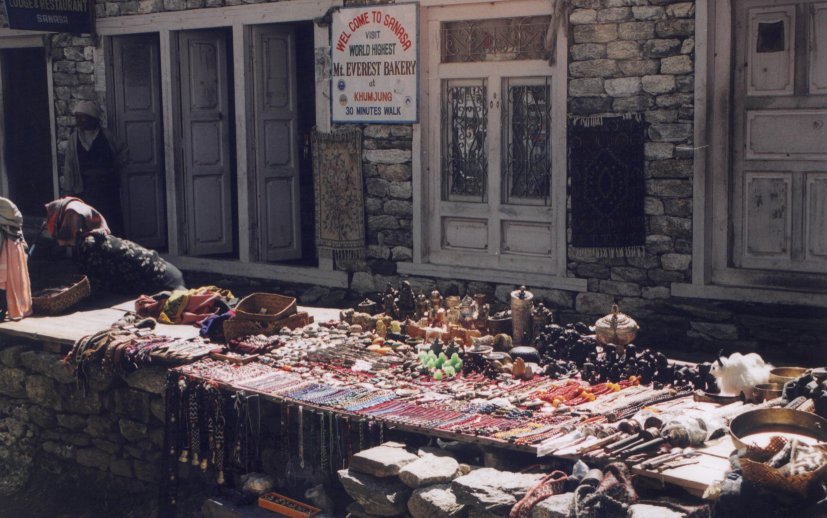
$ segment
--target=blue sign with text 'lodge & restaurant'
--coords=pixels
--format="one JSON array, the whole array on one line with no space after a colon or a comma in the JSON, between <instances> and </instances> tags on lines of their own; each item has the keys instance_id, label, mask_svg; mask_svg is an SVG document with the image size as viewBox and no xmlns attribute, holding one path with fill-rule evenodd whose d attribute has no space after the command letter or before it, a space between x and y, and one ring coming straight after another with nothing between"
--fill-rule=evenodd
<instances>
[{"instance_id":1,"label":"blue sign with text 'lodge & restaurant'","mask_svg":"<svg viewBox=\"0 0 827 518\"><path fill-rule=\"evenodd\" d=\"M45 31L64 32L77 34L94 32L94 7L93 0L4 0L5 10L10 29Z\"/></svg>"}]
</instances>

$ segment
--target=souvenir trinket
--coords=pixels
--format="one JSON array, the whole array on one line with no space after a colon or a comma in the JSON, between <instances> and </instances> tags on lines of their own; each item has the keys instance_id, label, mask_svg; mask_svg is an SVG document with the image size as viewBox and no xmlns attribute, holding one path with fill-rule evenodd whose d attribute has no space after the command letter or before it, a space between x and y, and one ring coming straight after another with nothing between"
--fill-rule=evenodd
<instances>
[{"instance_id":1,"label":"souvenir trinket","mask_svg":"<svg viewBox=\"0 0 827 518\"><path fill-rule=\"evenodd\" d=\"M554 315L552 310L548 308L540 301L537 306L533 308L532 315L532 337L537 337L547 325L554 323Z\"/></svg>"},{"instance_id":2,"label":"souvenir trinket","mask_svg":"<svg viewBox=\"0 0 827 518\"><path fill-rule=\"evenodd\" d=\"M502 311L490 315L487 320L487 328L489 333L493 335L501 334L506 334L510 336L512 332L512 319L510 310Z\"/></svg>"},{"instance_id":3,"label":"souvenir trinket","mask_svg":"<svg viewBox=\"0 0 827 518\"><path fill-rule=\"evenodd\" d=\"M598 341L604 345L614 345L619 355L623 353L625 347L633 341L639 329L638 324L630 317L620 312L617 304L612 305L612 313L599 319L595 324L594 329Z\"/></svg>"},{"instance_id":4,"label":"souvenir trinket","mask_svg":"<svg viewBox=\"0 0 827 518\"><path fill-rule=\"evenodd\" d=\"M378 306L376 302L370 299L366 299L359 303L356 308L359 312L364 313L371 315L376 314L378 310Z\"/></svg>"},{"instance_id":5,"label":"souvenir trinket","mask_svg":"<svg viewBox=\"0 0 827 518\"><path fill-rule=\"evenodd\" d=\"M396 301L396 305L398 313L396 318L403 320L415 317L417 304L416 299L409 281L401 281L398 293L398 297Z\"/></svg>"},{"instance_id":6,"label":"souvenir trinket","mask_svg":"<svg viewBox=\"0 0 827 518\"><path fill-rule=\"evenodd\" d=\"M533 303L533 294L526 290L526 286L522 286L511 293L512 336L516 345L524 345L531 339L531 318Z\"/></svg>"},{"instance_id":7,"label":"souvenir trinket","mask_svg":"<svg viewBox=\"0 0 827 518\"><path fill-rule=\"evenodd\" d=\"M513 348L509 352L509 356L515 360L518 358L522 358L525 362L540 363L540 357L539 353L536 348L528 346L518 346Z\"/></svg>"},{"instance_id":8,"label":"souvenir trinket","mask_svg":"<svg viewBox=\"0 0 827 518\"><path fill-rule=\"evenodd\" d=\"M424 293L420 292L417 299L417 307L416 316L417 320L420 320L429 318L432 312L431 304ZM427 319L425 325L427 327Z\"/></svg>"}]
</instances>

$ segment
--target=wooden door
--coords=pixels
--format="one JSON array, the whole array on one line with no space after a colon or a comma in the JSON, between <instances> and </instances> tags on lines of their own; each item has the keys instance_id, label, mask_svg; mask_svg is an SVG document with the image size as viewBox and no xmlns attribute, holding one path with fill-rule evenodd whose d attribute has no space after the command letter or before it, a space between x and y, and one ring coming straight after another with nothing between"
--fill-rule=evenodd
<instances>
[{"instance_id":1,"label":"wooden door","mask_svg":"<svg viewBox=\"0 0 827 518\"><path fill-rule=\"evenodd\" d=\"M254 109L254 146L255 190L251 197L257 208L257 228L258 256L260 260L269 261L299 258L301 254L299 191L299 164L297 134L298 129L297 114L295 50L295 37L292 28L268 26L260 26L253 29L252 66L254 76L252 97Z\"/></svg>"},{"instance_id":2,"label":"wooden door","mask_svg":"<svg viewBox=\"0 0 827 518\"><path fill-rule=\"evenodd\" d=\"M231 134L232 115L229 91L227 32L221 30L183 31L179 37L181 109L181 132L183 149L185 226L185 235L188 255L197 256L233 253L234 248L234 199L232 187L233 164Z\"/></svg>"},{"instance_id":3,"label":"wooden door","mask_svg":"<svg viewBox=\"0 0 827 518\"><path fill-rule=\"evenodd\" d=\"M779 4L771 0L739 0L735 12L736 70L734 87L735 125L732 208L733 232L733 262L736 267L824 273L827 268L827 124L827 27L827 2L809 0Z\"/></svg>"},{"instance_id":4,"label":"wooden door","mask_svg":"<svg viewBox=\"0 0 827 518\"><path fill-rule=\"evenodd\" d=\"M129 159L122 172L122 199L126 237L150 248L165 248L167 243L166 207L164 173L164 148L160 83L159 39L157 35L131 35L112 38L112 75L114 112L113 116L116 136L126 144L129 150Z\"/></svg>"}]
</instances>

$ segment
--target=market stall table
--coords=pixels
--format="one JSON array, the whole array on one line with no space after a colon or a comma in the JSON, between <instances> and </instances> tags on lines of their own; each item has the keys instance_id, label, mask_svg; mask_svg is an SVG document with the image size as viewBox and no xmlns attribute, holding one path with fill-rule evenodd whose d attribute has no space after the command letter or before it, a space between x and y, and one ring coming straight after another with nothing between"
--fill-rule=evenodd
<instances>
[{"instance_id":1,"label":"market stall table","mask_svg":"<svg viewBox=\"0 0 827 518\"><path fill-rule=\"evenodd\" d=\"M80 338L112 325L134 308L134 300L109 300L106 307L84 307L67 315L30 317L20 321L0 323L0 334L31 339L60 347L63 352ZM701 495L707 486L723 478L729 464L728 455L733 449L730 438L726 438L699 450L699 463L658 472L643 469L639 466L632 467L634 472L645 477L682 487L694 494ZM505 450L537 453L536 445L518 444L512 441L443 430L395 421L378 416L368 416L307 402L256 391L247 387L241 388L228 383L219 383L223 389L231 391L245 390L249 393L259 393L267 400L277 403L288 403L319 411L355 419L367 419L374 422L383 422L388 429L395 429L450 440L457 440ZM158 324L154 331L160 335L182 338L198 336L198 328L191 326ZM299 308L313 316L316 322L324 322L338 319L340 310L323 308ZM207 378L201 378L201 381L216 382ZM717 405L706 403L712 407Z\"/></svg>"},{"instance_id":2,"label":"market stall table","mask_svg":"<svg viewBox=\"0 0 827 518\"><path fill-rule=\"evenodd\" d=\"M108 327L122 318L129 312L134 311L135 299L109 297L102 300L98 299L94 304L83 304L75 311L61 315L49 316L32 316L16 321L0 321L0 335L14 336L39 341L51 347L57 347L64 352L79 339ZM168 325L159 323L154 330L159 335L181 338L191 338L199 335L198 327L183 325ZM328 308L300 307L299 311L304 311L319 321L337 319L339 310Z\"/></svg>"},{"instance_id":3,"label":"market stall table","mask_svg":"<svg viewBox=\"0 0 827 518\"><path fill-rule=\"evenodd\" d=\"M457 432L440 429L442 423L427 427L400 421L399 417L391 413L364 411L348 411L344 409L301 399L301 390L296 391L296 386L311 379L320 387L312 390L347 391L348 385L334 385L325 390L324 385L327 374L317 370L313 376L302 378L273 366L269 374L263 365L252 368L248 375L253 380L260 379L271 380L268 386L275 386L273 390L256 390L256 381L246 381L243 372L241 377L230 381L222 379L220 366L210 359L178 368L190 382L216 384L226 391L237 393L257 394L265 400L278 404L304 408L306 412L310 411L349 419L359 423L380 423L385 429L416 433L421 435L482 445L508 451L519 451L538 455L538 444L524 444L476 433L472 430ZM708 447L698 448L697 463L660 471L645 469L639 464L634 467L634 472L641 476L681 487L697 496L701 496L708 486L723 479L729 467L728 456L732 449L724 453L722 444L732 444L727 440L718 440ZM703 413L712 411L721 406L715 403L694 401L690 394L661 404L655 403L649 407L665 414L676 407L685 409L690 408ZM567 453L565 448L552 452L549 456L576 460L582 456L571 453L578 448L574 447ZM524 420L515 420L512 426L517 429L531 423L531 418ZM213 377L203 375L198 372L207 372L219 366ZM647 393L651 388L635 387L639 395ZM595 409L599 408L598 401L589 405ZM289 397L294 392L297 397ZM242 371L234 370L235 375ZM546 455L540 451L539 456Z\"/></svg>"}]
</instances>

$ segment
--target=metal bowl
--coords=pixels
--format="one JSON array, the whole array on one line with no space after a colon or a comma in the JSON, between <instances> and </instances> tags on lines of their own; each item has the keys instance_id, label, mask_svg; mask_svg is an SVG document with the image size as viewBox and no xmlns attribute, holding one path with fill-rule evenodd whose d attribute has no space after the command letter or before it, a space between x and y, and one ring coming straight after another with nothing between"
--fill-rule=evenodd
<instances>
[{"instance_id":1,"label":"metal bowl","mask_svg":"<svg viewBox=\"0 0 827 518\"><path fill-rule=\"evenodd\" d=\"M769 383L779 383L783 385L787 382L795 379L806 373L808 369L801 367L781 367L772 369L770 372Z\"/></svg>"},{"instance_id":2,"label":"metal bowl","mask_svg":"<svg viewBox=\"0 0 827 518\"><path fill-rule=\"evenodd\" d=\"M740 448L747 447L745 441L751 435L761 433L769 433L781 435L789 434L810 437L822 442L827 442L827 420L815 414L801 411L782 408L764 408L745 412L732 419L730 426L730 433L736 446Z\"/></svg>"},{"instance_id":3,"label":"metal bowl","mask_svg":"<svg viewBox=\"0 0 827 518\"><path fill-rule=\"evenodd\" d=\"M768 383L756 385L754 389L755 395L754 400L761 402L773 399L782 395L783 388L783 384L777 383Z\"/></svg>"}]
</instances>

